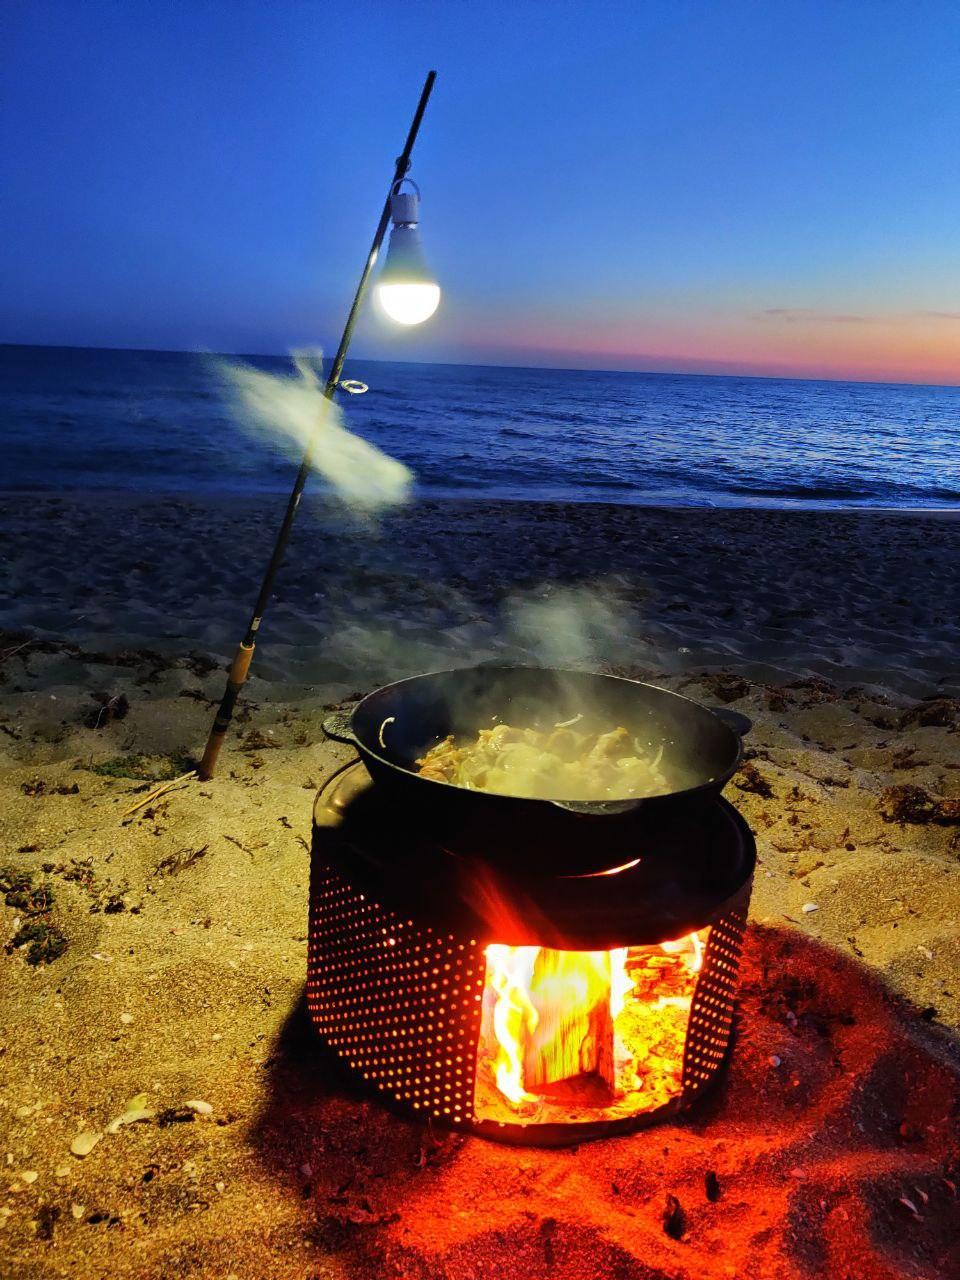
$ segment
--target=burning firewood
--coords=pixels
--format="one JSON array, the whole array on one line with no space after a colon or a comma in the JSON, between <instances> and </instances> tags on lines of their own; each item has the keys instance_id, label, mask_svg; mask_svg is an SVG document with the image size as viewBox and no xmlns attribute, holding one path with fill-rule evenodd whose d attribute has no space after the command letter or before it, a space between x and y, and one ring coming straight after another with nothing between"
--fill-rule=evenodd
<instances>
[{"instance_id":1,"label":"burning firewood","mask_svg":"<svg viewBox=\"0 0 960 1280\"><path fill-rule=\"evenodd\" d=\"M537 1023L525 1046L524 1065L524 1085L534 1093L542 1086L593 1072L614 1091L614 1029L611 1008L611 977L609 955L600 953L585 965L583 955L543 948L537 953L531 986L531 1001L538 1014ZM571 999L573 993L579 994L580 999Z\"/></svg>"}]
</instances>

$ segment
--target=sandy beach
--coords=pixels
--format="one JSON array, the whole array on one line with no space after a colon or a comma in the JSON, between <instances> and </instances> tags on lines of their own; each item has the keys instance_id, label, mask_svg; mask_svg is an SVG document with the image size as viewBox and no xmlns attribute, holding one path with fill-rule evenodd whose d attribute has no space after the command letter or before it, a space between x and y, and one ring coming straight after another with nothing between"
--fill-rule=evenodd
<instances>
[{"instance_id":1,"label":"sandy beach","mask_svg":"<svg viewBox=\"0 0 960 1280\"><path fill-rule=\"evenodd\" d=\"M12 494L1 502L4 613L0 673L0 835L3 884L0 1272L22 1280L60 1276L462 1280L499 1276L673 1280L830 1278L944 1280L960 1269L960 521L936 514L634 508L578 504L419 503L376 527L344 523L317 499L301 515L236 723L213 782L188 781L126 818L152 781L180 776L204 744L227 660L242 632L283 501L109 496L93 500ZM317 1049L303 1010L311 807L317 787L351 752L322 738L323 709L404 674L498 657L579 665L649 679L708 703L723 702L754 720L746 762L725 793L754 827L760 853L744 967L739 1031L728 1077L710 1106L688 1121L567 1151L512 1150L423 1128L385 1112L338 1079ZM685 1212L680 1239L663 1229L668 1194ZM70 1148L86 1132L103 1135L85 1156ZM152 1113L106 1133L130 1109ZM706 1174L717 1175L719 1198L705 1195Z\"/></svg>"}]
</instances>

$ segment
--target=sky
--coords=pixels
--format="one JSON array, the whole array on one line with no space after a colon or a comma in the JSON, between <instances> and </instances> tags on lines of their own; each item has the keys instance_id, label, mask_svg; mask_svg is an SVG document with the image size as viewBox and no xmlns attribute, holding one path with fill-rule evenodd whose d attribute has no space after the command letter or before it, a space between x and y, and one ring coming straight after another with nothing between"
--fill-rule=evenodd
<instances>
[{"instance_id":1,"label":"sky","mask_svg":"<svg viewBox=\"0 0 960 1280\"><path fill-rule=\"evenodd\" d=\"M336 343L426 71L439 72L410 172L422 188L423 243L444 293L441 308L427 325L403 331L365 307L351 353L366 358L960 383L960 3L918 0L559 2L471 0L330 3L272 0L4 0L1 17L3 198L0 202L0 341L266 353Z\"/></svg>"}]
</instances>

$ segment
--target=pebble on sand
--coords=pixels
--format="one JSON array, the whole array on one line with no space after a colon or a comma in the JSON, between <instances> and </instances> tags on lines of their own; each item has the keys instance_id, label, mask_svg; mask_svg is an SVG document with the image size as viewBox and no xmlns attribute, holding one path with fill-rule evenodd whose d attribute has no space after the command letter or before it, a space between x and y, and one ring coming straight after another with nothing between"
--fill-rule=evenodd
<instances>
[{"instance_id":1,"label":"pebble on sand","mask_svg":"<svg viewBox=\"0 0 960 1280\"><path fill-rule=\"evenodd\" d=\"M28 1184L31 1184L37 1180L39 1175L36 1171L28 1170L20 1173L20 1177L22 1181Z\"/></svg>"},{"instance_id":2,"label":"pebble on sand","mask_svg":"<svg viewBox=\"0 0 960 1280\"><path fill-rule=\"evenodd\" d=\"M820 907L815 903L810 902L803 904L802 909L803 913L808 914L818 911Z\"/></svg>"},{"instance_id":3,"label":"pebble on sand","mask_svg":"<svg viewBox=\"0 0 960 1280\"><path fill-rule=\"evenodd\" d=\"M205 1101L197 1099L193 1099L185 1101L184 1105L199 1115L210 1115L214 1112L211 1104Z\"/></svg>"},{"instance_id":4,"label":"pebble on sand","mask_svg":"<svg viewBox=\"0 0 960 1280\"><path fill-rule=\"evenodd\" d=\"M128 1100L124 1112L109 1123L106 1128L107 1133L114 1134L118 1132L121 1127L154 1118L155 1112L147 1106L148 1098L147 1093L141 1093Z\"/></svg>"},{"instance_id":5,"label":"pebble on sand","mask_svg":"<svg viewBox=\"0 0 960 1280\"><path fill-rule=\"evenodd\" d=\"M76 1136L71 1143L70 1151L79 1158L86 1157L100 1141L103 1135L100 1131L86 1130Z\"/></svg>"}]
</instances>

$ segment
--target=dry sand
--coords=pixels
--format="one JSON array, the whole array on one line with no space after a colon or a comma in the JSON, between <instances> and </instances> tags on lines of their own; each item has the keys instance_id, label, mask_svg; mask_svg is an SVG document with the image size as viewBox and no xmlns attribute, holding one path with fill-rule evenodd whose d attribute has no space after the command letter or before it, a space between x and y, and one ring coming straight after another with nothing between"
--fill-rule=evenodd
<instances>
[{"instance_id":1,"label":"dry sand","mask_svg":"<svg viewBox=\"0 0 960 1280\"><path fill-rule=\"evenodd\" d=\"M86 504L18 495L0 510L8 607L0 650L0 836L4 881L0 1070L0 1275L33 1280L49 1277L525 1278L642 1280L951 1277L960 1272L960 924L960 554L960 522L942 518L881 514L654 511L611 507L422 504L382 529L343 529L320 504L304 512L220 776L209 784L185 783L125 821L145 777L175 776L203 742L223 678L217 665L236 643L277 515L276 506L112 498ZM730 1072L713 1104L689 1121L567 1151L516 1150L434 1132L389 1114L350 1090L319 1055L302 1011L311 805L316 787L349 752L321 740L322 707L396 675L493 656L564 658L652 678L705 701L723 700L754 718L751 759L726 792L756 829L760 856L745 962L741 1025ZM70 1153L78 1133L103 1130L137 1096L151 1115L104 1136L85 1158ZM664 1232L666 1196L683 1205L682 1239ZM705 1196L706 1173L718 1175L720 1199Z\"/></svg>"}]
</instances>

